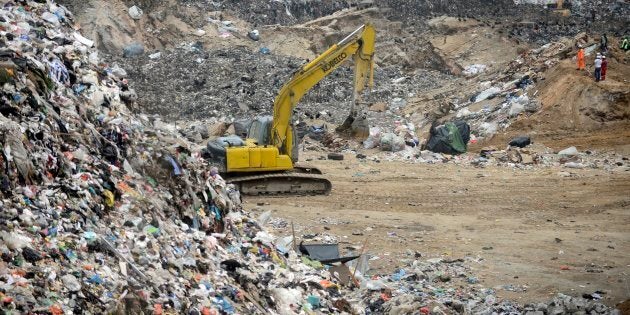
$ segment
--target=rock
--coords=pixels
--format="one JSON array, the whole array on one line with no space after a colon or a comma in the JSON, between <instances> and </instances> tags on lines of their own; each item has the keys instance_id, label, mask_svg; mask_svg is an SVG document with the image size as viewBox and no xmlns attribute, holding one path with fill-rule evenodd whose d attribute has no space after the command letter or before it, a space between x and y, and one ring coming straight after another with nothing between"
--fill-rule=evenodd
<instances>
[{"instance_id":1,"label":"rock","mask_svg":"<svg viewBox=\"0 0 630 315\"><path fill-rule=\"evenodd\" d=\"M544 303L538 303L536 306L536 311L540 311L544 313L547 313L548 305Z\"/></svg>"},{"instance_id":2,"label":"rock","mask_svg":"<svg viewBox=\"0 0 630 315\"><path fill-rule=\"evenodd\" d=\"M218 137L223 136L226 132L228 128L227 124L223 122L218 122L213 125L212 125L207 128L207 132L209 136Z\"/></svg>"},{"instance_id":3,"label":"rock","mask_svg":"<svg viewBox=\"0 0 630 315\"><path fill-rule=\"evenodd\" d=\"M508 150L507 152L507 156L509 161L515 163L521 163L522 159L522 158L519 152L515 150Z\"/></svg>"},{"instance_id":4,"label":"rock","mask_svg":"<svg viewBox=\"0 0 630 315\"><path fill-rule=\"evenodd\" d=\"M579 309L577 305L571 300L567 300L566 302L565 300L565 310L569 313L574 313L578 311Z\"/></svg>"},{"instance_id":5,"label":"rock","mask_svg":"<svg viewBox=\"0 0 630 315\"><path fill-rule=\"evenodd\" d=\"M199 134L199 136L203 139L205 139L209 137L210 136L208 127L204 125L197 125L195 126L194 127L194 131Z\"/></svg>"},{"instance_id":6,"label":"rock","mask_svg":"<svg viewBox=\"0 0 630 315\"><path fill-rule=\"evenodd\" d=\"M258 30L253 30L249 32L248 33L248 37L251 39L255 41L259 41L260 39L260 35Z\"/></svg>"},{"instance_id":7,"label":"rock","mask_svg":"<svg viewBox=\"0 0 630 315\"><path fill-rule=\"evenodd\" d=\"M128 9L128 12L131 18L135 20L139 20L142 16L143 15L143 11L138 7L134 5Z\"/></svg>"},{"instance_id":8,"label":"rock","mask_svg":"<svg viewBox=\"0 0 630 315\"><path fill-rule=\"evenodd\" d=\"M559 155L566 156L574 156L579 154L579 153L576 147L572 146L572 147L567 148L558 152Z\"/></svg>"},{"instance_id":9,"label":"rock","mask_svg":"<svg viewBox=\"0 0 630 315\"><path fill-rule=\"evenodd\" d=\"M549 308L548 309L548 314L551 315L557 315L564 314L566 313L564 308L560 306L553 306Z\"/></svg>"},{"instance_id":10,"label":"rock","mask_svg":"<svg viewBox=\"0 0 630 315\"><path fill-rule=\"evenodd\" d=\"M529 165L534 164L534 159L532 155L528 154L521 153L521 162L522 164Z\"/></svg>"},{"instance_id":11,"label":"rock","mask_svg":"<svg viewBox=\"0 0 630 315\"><path fill-rule=\"evenodd\" d=\"M537 101L529 101L524 107L525 112L531 113L535 113L536 112L542 107L540 103Z\"/></svg>"},{"instance_id":12,"label":"rock","mask_svg":"<svg viewBox=\"0 0 630 315\"><path fill-rule=\"evenodd\" d=\"M581 169L585 167L582 163L572 162L568 162L563 165L568 168Z\"/></svg>"}]
</instances>

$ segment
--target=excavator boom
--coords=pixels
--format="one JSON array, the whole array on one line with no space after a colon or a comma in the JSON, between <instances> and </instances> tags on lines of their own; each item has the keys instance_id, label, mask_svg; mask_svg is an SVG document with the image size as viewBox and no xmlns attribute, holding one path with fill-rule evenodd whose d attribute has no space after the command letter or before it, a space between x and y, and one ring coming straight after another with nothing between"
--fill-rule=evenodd
<instances>
[{"instance_id":1,"label":"excavator boom","mask_svg":"<svg viewBox=\"0 0 630 315\"><path fill-rule=\"evenodd\" d=\"M290 129L291 117L293 109L304 95L314 86L336 69L344 62L352 57L354 61L354 100L358 99L366 85L373 86L373 66L375 31L371 25L367 24L362 26L307 64L294 74L291 80L285 84L274 101L274 109L272 133L272 144L280 148L281 152L290 155L292 150L290 139L292 133Z\"/></svg>"}]
</instances>

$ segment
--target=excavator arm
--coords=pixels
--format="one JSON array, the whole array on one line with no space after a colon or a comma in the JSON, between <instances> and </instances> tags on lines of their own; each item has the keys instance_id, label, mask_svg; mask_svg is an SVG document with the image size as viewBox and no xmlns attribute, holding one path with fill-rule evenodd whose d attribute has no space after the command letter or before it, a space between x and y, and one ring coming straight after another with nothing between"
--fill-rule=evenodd
<instances>
[{"instance_id":1,"label":"excavator arm","mask_svg":"<svg viewBox=\"0 0 630 315\"><path fill-rule=\"evenodd\" d=\"M370 88L373 84L375 30L371 24L365 24L307 64L297 71L290 80L283 86L275 100L274 105L273 121L271 131L271 144L279 148L281 154L292 155L293 133L291 126L291 118L293 109L304 95L314 86L352 56L354 63L354 98L350 116L357 115L354 106L367 84Z\"/></svg>"}]
</instances>

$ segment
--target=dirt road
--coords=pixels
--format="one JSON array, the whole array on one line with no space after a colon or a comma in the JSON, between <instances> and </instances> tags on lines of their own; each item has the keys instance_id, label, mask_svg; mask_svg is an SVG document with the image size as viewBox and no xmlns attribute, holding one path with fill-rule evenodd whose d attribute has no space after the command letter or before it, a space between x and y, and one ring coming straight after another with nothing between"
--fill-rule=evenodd
<instances>
[{"instance_id":1,"label":"dirt road","mask_svg":"<svg viewBox=\"0 0 630 315\"><path fill-rule=\"evenodd\" d=\"M416 251L426 258L443 256L456 258L466 256L479 257L479 263L472 268L484 287L497 288L497 296L522 302L543 301L559 292L579 296L599 290L606 291L604 302L612 306L630 297L630 175L626 173L611 174L602 170L571 170L574 176L566 177L562 168L542 168L534 170L517 170L505 167L478 168L448 164L407 164L399 162L361 162L348 154L345 161L310 161L331 177L334 188L331 195L286 198L246 197L247 207L260 211L272 210L273 215L295 222L298 236L310 233L326 233L338 236L343 248L352 245L359 246L368 237L368 253L380 258L370 261L371 274L390 273L399 265L412 261ZM291 235L290 227L274 231L280 235ZM505 290L509 288L526 289L524 293Z\"/></svg>"}]
</instances>

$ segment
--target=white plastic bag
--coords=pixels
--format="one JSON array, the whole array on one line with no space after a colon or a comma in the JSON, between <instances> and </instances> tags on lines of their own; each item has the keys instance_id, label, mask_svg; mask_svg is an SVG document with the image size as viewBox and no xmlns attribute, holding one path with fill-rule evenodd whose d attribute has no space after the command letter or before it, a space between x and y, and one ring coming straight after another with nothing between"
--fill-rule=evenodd
<instances>
[{"instance_id":1,"label":"white plastic bag","mask_svg":"<svg viewBox=\"0 0 630 315\"><path fill-rule=\"evenodd\" d=\"M369 130L369 134L368 138L364 141L363 140L363 145L365 149L369 149L377 147L379 145L381 136L381 129L378 127L371 127Z\"/></svg>"}]
</instances>

